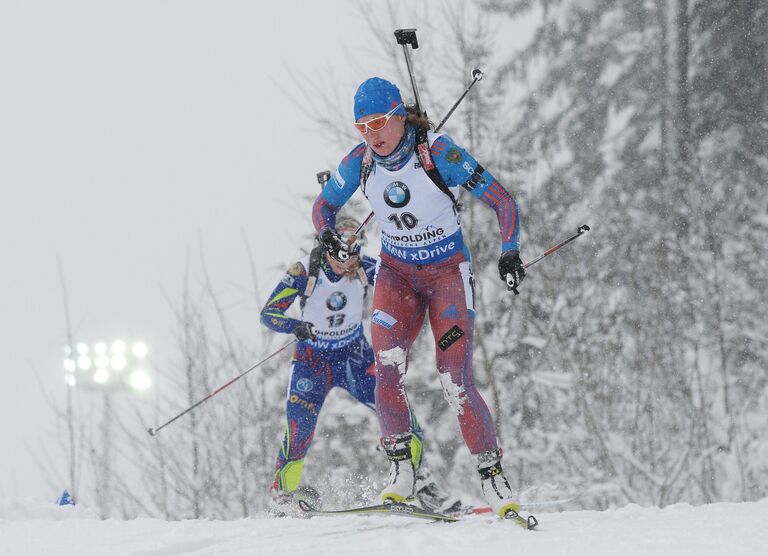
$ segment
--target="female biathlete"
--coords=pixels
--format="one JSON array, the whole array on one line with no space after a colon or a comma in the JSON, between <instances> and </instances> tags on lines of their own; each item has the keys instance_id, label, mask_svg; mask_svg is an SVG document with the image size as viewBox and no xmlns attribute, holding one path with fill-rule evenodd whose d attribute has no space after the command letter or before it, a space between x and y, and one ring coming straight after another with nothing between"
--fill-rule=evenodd
<instances>
[{"instance_id":1,"label":"female biathlete","mask_svg":"<svg viewBox=\"0 0 768 556\"><path fill-rule=\"evenodd\" d=\"M501 466L502 451L498 446L491 414L474 383L472 364L473 327L475 315L471 257L463 240L457 196L463 188L497 212L502 250L498 266L500 275L514 292L526 274L519 256L519 214L515 200L473 157L446 136L429 132L430 123L423 116L407 112L397 86L376 76L361 84L354 97L354 124L364 140L346 156L314 204L311 218L330 257L338 262L348 260L351 248L335 230L336 213L360 187L372 206L381 231L381 252L374 296L371 331L376 361L376 406L384 448L390 461L390 482L381 493L381 500L402 501L413 497L415 475L411 457L414 446L404 382L408 352L428 310L436 347L437 370L445 396L457 415L465 443L477 459L483 494L498 516L519 510Z\"/></svg>"},{"instance_id":2,"label":"female biathlete","mask_svg":"<svg viewBox=\"0 0 768 556\"><path fill-rule=\"evenodd\" d=\"M285 435L277 457L270 509L270 514L277 516L296 514L294 495L300 484L306 455L310 447L320 412L327 395L333 387L339 387L347 391L357 400L373 410L375 382L373 352L364 334L363 327L364 298L369 285L373 284L377 260L355 252L343 263L333 260L322 247L316 247L310 254L290 267L280 283L276 286L261 313L262 323L276 332L293 333L298 339L292 363L286 403ZM416 497L422 506L433 511L454 511L461 509L461 501L445 493L435 482L423 452L423 433L415 417L410 415L408 428L413 434L412 462L416 470ZM344 234L352 234L360 223L347 217L337 222L337 230ZM298 298L301 308L301 319L293 319L285 313Z\"/></svg>"}]
</instances>

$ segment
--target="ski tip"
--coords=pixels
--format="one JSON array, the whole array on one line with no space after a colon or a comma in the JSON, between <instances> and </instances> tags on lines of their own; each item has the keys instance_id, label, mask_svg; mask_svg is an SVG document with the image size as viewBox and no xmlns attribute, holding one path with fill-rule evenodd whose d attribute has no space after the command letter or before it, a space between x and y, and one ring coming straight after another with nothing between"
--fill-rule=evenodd
<instances>
[{"instance_id":1,"label":"ski tip","mask_svg":"<svg viewBox=\"0 0 768 556\"><path fill-rule=\"evenodd\" d=\"M157 431L153 427L149 427L147 430L148 434L153 437L157 435Z\"/></svg>"},{"instance_id":2,"label":"ski tip","mask_svg":"<svg viewBox=\"0 0 768 556\"><path fill-rule=\"evenodd\" d=\"M579 234L587 232L591 230L590 226L586 224L582 225L577 229L577 231Z\"/></svg>"},{"instance_id":3,"label":"ski tip","mask_svg":"<svg viewBox=\"0 0 768 556\"><path fill-rule=\"evenodd\" d=\"M504 515L500 516L503 519L512 521L516 524L523 528L528 530L532 530L538 526L538 520L531 513L526 517L520 515L517 511L513 509L509 509Z\"/></svg>"}]
</instances>

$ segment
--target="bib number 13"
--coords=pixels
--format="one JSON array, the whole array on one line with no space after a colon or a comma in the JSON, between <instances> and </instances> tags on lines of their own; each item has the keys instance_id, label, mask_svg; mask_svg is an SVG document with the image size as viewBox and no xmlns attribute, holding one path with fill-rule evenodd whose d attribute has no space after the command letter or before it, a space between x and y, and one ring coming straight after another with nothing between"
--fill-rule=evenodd
<instances>
[{"instance_id":1,"label":"bib number 13","mask_svg":"<svg viewBox=\"0 0 768 556\"><path fill-rule=\"evenodd\" d=\"M345 317L344 312L339 314L334 314L327 317L329 327L331 328L340 326L344 323Z\"/></svg>"},{"instance_id":2,"label":"bib number 13","mask_svg":"<svg viewBox=\"0 0 768 556\"><path fill-rule=\"evenodd\" d=\"M388 220L394 223L399 231L405 229L403 228L411 229L415 228L418 224L418 220L413 214L408 212L404 212L399 215L395 213L389 215Z\"/></svg>"}]
</instances>

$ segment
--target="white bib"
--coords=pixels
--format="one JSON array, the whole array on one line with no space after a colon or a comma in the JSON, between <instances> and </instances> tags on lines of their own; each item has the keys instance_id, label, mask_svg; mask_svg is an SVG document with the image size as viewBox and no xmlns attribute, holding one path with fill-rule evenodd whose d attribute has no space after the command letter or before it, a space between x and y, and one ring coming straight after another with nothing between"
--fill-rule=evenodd
<instances>
[{"instance_id":1,"label":"white bib","mask_svg":"<svg viewBox=\"0 0 768 556\"><path fill-rule=\"evenodd\" d=\"M357 276L343 277L337 282L332 282L320 266L315 287L312 294L306 301L302 314L302 320L313 323L317 332L317 341L306 342L321 349L337 349L345 346L363 334L362 320L364 303L365 288ZM309 257L305 257L301 262L305 269L309 269Z\"/></svg>"},{"instance_id":2,"label":"white bib","mask_svg":"<svg viewBox=\"0 0 768 556\"><path fill-rule=\"evenodd\" d=\"M376 163L365 185L365 193L377 218L381 233L382 251L402 261L413 264L427 264L446 259L464 248L459 218L449 197L439 189L422 168L415 151L401 170L391 171ZM429 133L430 144L439 136Z\"/></svg>"}]
</instances>

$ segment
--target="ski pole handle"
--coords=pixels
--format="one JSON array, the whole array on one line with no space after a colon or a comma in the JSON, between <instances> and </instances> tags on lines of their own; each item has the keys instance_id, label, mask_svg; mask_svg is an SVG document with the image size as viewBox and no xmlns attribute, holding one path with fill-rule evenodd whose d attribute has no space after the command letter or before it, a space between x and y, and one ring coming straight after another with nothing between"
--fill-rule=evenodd
<instances>
[{"instance_id":1,"label":"ski pole handle","mask_svg":"<svg viewBox=\"0 0 768 556\"><path fill-rule=\"evenodd\" d=\"M325 187L326 183L330 180L331 176L331 172L327 170L319 172L316 175L317 180L322 190Z\"/></svg>"},{"instance_id":2,"label":"ski pole handle","mask_svg":"<svg viewBox=\"0 0 768 556\"><path fill-rule=\"evenodd\" d=\"M508 290L513 291L515 295L519 295L519 292L515 283L512 273L507 273L506 276L506 281L508 289Z\"/></svg>"}]
</instances>

